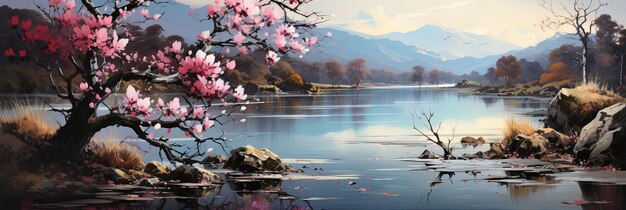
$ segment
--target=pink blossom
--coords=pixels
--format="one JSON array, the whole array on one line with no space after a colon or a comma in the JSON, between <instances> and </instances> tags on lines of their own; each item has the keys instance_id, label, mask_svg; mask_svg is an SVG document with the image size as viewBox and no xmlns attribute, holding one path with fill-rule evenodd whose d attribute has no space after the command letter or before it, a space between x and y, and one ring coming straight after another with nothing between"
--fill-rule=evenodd
<instances>
[{"instance_id":1,"label":"pink blossom","mask_svg":"<svg viewBox=\"0 0 626 210\"><path fill-rule=\"evenodd\" d=\"M211 39L211 32L207 30L208 31L203 31L197 38L202 41L210 41Z\"/></svg>"},{"instance_id":2,"label":"pink blossom","mask_svg":"<svg viewBox=\"0 0 626 210\"><path fill-rule=\"evenodd\" d=\"M239 100L246 100L247 96L244 92L245 92L245 91L242 85L239 85L235 90L234 97L235 97Z\"/></svg>"},{"instance_id":3,"label":"pink blossom","mask_svg":"<svg viewBox=\"0 0 626 210\"><path fill-rule=\"evenodd\" d=\"M141 15L142 16L146 18L150 17L149 16L149 10L145 9L142 9L140 13Z\"/></svg>"},{"instance_id":4,"label":"pink blossom","mask_svg":"<svg viewBox=\"0 0 626 210\"><path fill-rule=\"evenodd\" d=\"M10 20L10 24L13 28L17 27L19 23L19 19L17 15L13 15L15 16L12 16Z\"/></svg>"},{"instance_id":5,"label":"pink blossom","mask_svg":"<svg viewBox=\"0 0 626 210\"><path fill-rule=\"evenodd\" d=\"M203 123L204 129L206 129L210 128L214 125L214 121L209 119L207 116L205 119L204 117Z\"/></svg>"},{"instance_id":6,"label":"pink blossom","mask_svg":"<svg viewBox=\"0 0 626 210\"><path fill-rule=\"evenodd\" d=\"M90 102L89 105L90 108L94 109L95 108L95 104L92 102Z\"/></svg>"},{"instance_id":7,"label":"pink blossom","mask_svg":"<svg viewBox=\"0 0 626 210\"><path fill-rule=\"evenodd\" d=\"M215 4L209 4L208 7L207 11L210 16L218 15L223 13L222 7L217 3Z\"/></svg>"},{"instance_id":8,"label":"pink blossom","mask_svg":"<svg viewBox=\"0 0 626 210\"><path fill-rule=\"evenodd\" d=\"M169 50L169 52L173 53L177 53L181 52L182 44L180 41L176 41L172 43L172 47Z\"/></svg>"},{"instance_id":9,"label":"pink blossom","mask_svg":"<svg viewBox=\"0 0 626 210\"><path fill-rule=\"evenodd\" d=\"M89 90L89 85L85 82L81 82L79 86L80 90L85 92Z\"/></svg>"},{"instance_id":10,"label":"pink blossom","mask_svg":"<svg viewBox=\"0 0 626 210\"><path fill-rule=\"evenodd\" d=\"M245 38L245 35L244 37L240 31L238 34L233 37L234 42L238 44L239 45L241 45Z\"/></svg>"},{"instance_id":11,"label":"pink blossom","mask_svg":"<svg viewBox=\"0 0 626 210\"><path fill-rule=\"evenodd\" d=\"M8 57L12 57L16 56L16 55L13 49L12 48L8 48L10 49L6 49L4 52L4 55Z\"/></svg>"},{"instance_id":12,"label":"pink blossom","mask_svg":"<svg viewBox=\"0 0 626 210\"><path fill-rule=\"evenodd\" d=\"M271 26L273 23L278 21L283 18L284 14L282 10L282 9L275 7L266 7L264 11L263 12L263 16L268 19L268 26Z\"/></svg>"},{"instance_id":13,"label":"pink blossom","mask_svg":"<svg viewBox=\"0 0 626 210\"><path fill-rule=\"evenodd\" d=\"M280 60L280 59L276 53L272 51L268 51L267 55L266 56L266 63L270 64L271 65L272 65Z\"/></svg>"},{"instance_id":14,"label":"pink blossom","mask_svg":"<svg viewBox=\"0 0 626 210\"><path fill-rule=\"evenodd\" d=\"M161 15L162 14L156 14L151 18L155 20L156 20L160 19Z\"/></svg>"},{"instance_id":15,"label":"pink blossom","mask_svg":"<svg viewBox=\"0 0 626 210\"><path fill-rule=\"evenodd\" d=\"M67 2L65 4L66 9L69 10L74 10L76 6L76 4L74 0L67 0Z\"/></svg>"},{"instance_id":16,"label":"pink blossom","mask_svg":"<svg viewBox=\"0 0 626 210\"><path fill-rule=\"evenodd\" d=\"M315 45L315 44L318 40L319 39L315 36L314 36L310 38L305 38L305 42L307 46L311 47L311 46Z\"/></svg>"},{"instance_id":17,"label":"pink blossom","mask_svg":"<svg viewBox=\"0 0 626 210\"><path fill-rule=\"evenodd\" d=\"M199 124L198 124L194 126L193 127L193 132L198 134L203 132L203 125Z\"/></svg>"},{"instance_id":18,"label":"pink blossom","mask_svg":"<svg viewBox=\"0 0 626 210\"><path fill-rule=\"evenodd\" d=\"M136 91L134 87L129 85L126 92L126 102L130 104L131 103L136 103L139 98L139 91Z\"/></svg>"},{"instance_id":19,"label":"pink blossom","mask_svg":"<svg viewBox=\"0 0 626 210\"><path fill-rule=\"evenodd\" d=\"M175 97L171 102L170 100L168 107L169 105L169 110L172 112L177 112L180 108L180 101L178 97Z\"/></svg>"},{"instance_id":20,"label":"pink blossom","mask_svg":"<svg viewBox=\"0 0 626 210\"><path fill-rule=\"evenodd\" d=\"M234 60L232 60L228 62L226 66L228 70L231 70L235 68L236 66L236 64Z\"/></svg>"},{"instance_id":21,"label":"pink blossom","mask_svg":"<svg viewBox=\"0 0 626 210\"><path fill-rule=\"evenodd\" d=\"M161 128L161 124L160 123L156 123L154 126L155 131L156 130L159 130Z\"/></svg>"}]
</instances>

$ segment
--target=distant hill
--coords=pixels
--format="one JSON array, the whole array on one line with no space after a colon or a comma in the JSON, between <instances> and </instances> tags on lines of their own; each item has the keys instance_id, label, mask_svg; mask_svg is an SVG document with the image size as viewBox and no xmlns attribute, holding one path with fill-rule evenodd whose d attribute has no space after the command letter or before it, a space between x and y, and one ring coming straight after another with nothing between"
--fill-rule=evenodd
<instances>
[{"instance_id":1,"label":"distant hill","mask_svg":"<svg viewBox=\"0 0 626 210\"><path fill-rule=\"evenodd\" d=\"M408 45L415 46L444 55L449 59L456 59L464 57L471 57L480 58L492 55L504 53L513 50L521 49L521 47L485 36L466 32L461 32L454 29L433 25L425 25L416 30L404 33L396 32L380 36L380 38L388 38L392 40L400 41Z\"/></svg>"}]
</instances>

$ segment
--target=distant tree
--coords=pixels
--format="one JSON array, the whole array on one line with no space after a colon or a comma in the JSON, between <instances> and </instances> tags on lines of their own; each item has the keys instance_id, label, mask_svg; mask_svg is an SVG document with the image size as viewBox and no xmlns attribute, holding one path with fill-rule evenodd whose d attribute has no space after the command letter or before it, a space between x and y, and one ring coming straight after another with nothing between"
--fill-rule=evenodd
<instances>
[{"instance_id":1,"label":"distant tree","mask_svg":"<svg viewBox=\"0 0 626 210\"><path fill-rule=\"evenodd\" d=\"M590 68L590 36L595 26L595 23L592 18L597 16L598 12L602 7L608 5L600 0L568 0L564 2L563 0L555 0L559 3L555 4L554 0L541 0L540 5L550 12L551 16L542 21L542 27L546 27L558 30L564 26L568 26L575 30L573 34L577 35L582 45L582 59L579 61L582 67L582 75L583 83L586 84L588 80L588 75Z\"/></svg>"},{"instance_id":2,"label":"distant tree","mask_svg":"<svg viewBox=\"0 0 626 210\"><path fill-rule=\"evenodd\" d=\"M422 84L424 79L424 75L425 69L421 66L415 66L414 68L413 66L413 72L412 70L410 81L413 83L417 83L420 87Z\"/></svg>"},{"instance_id":3,"label":"distant tree","mask_svg":"<svg viewBox=\"0 0 626 210\"><path fill-rule=\"evenodd\" d=\"M294 71L289 63L280 61L274 65L270 68L272 75L268 78L282 90L289 91L294 91L301 90L304 85L304 81L298 73Z\"/></svg>"},{"instance_id":4,"label":"distant tree","mask_svg":"<svg viewBox=\"0 0 626 210\"><path fill-rule=\"evenodd\" d=\"M540 63L536 61L532 62L527 60L528 59L523 58L518 62L521 68L521 74L519 80L519 82L525 83L528 82L535 81L539 80L540 76L540 75L544 73L544 70Z\"/></svg>"},{"instance_id":5,"label":"distant tree","mask_svg":"<svg viewBox=\"0 0 626 210\"><path fill-rule=\"evenodd\" d=\"M496 69L495 73L498 78L503 76L505 83L505 85L507 88L511 86L512 83L516 82L519 78L521 74L521 68L517 60L517 58L511 55L507 55L509 56L504 56L499 59L496 63Z\"/></svg>"},{"instance_id":6,"label":"distant tree","mask_svg":"<svg viewBox=\"0 0 626 210\"><path fill-rule=\"evenodd\" d=\"M330 79L331 79L332 85L337 85L339 81L343 79L346 71L345 70L339 62L340 61L334 60L330 60L325 63L325 66L327 70L327 74Z\"/></svg>"},{"instance_id":7,"label":"distant tree","mask_svg":"<svg viewBox=\"0 0 626 210\"><path fill-rule=\"evenodd\" d=\"M438 85L441 80L442 71L437 69L434 69L430 71L428 76L428 80L430 84Z\"/></svg>"},{"instance_id":8,"label":"distant tree","mask_svg":"<svg viewBox=\"0 0 626 210\"><path fill-rule=\"evenodd\" d=\"M498 80L498 78L496 74L496 69L492 67L490 67L485 74L485 77L489 80L492 85Z\"/></svg>"},{"instance_id":9,"label":"distant tree","mask_svg":"<svg viewBox=\"0 0 626 210\"><path fill-rule=\"evenodd\" d=\"M351 81L355 84L358 89L359 87L362 79L366 79L368 74L369 74L368 70L366 66L366 61L363 59L355 59L351 61L350 61L347 66L347 72L349 76Z\"/></svg>"},{"instance_id":10,"label":"distant tree","mask_svg":"<svg viewBox=\"0 0 626 210\"><path fill-rule=\"evenodd\" d=\"M618 35L614 40L612 46L613 49L615 53L615 56L619 65L619 85L622 86L624 85L624 61L626 57L626 29L623 29L619 31Z\"/></svg>"}]
</instances>

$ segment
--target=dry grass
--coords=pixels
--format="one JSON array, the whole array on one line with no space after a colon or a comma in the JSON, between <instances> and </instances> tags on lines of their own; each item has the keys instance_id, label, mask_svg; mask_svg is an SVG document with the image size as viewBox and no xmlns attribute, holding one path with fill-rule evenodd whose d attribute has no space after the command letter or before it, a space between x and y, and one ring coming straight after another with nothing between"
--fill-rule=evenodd
<instances>
[{"instance_id":1,"label":"dry grass","mask_svg":"<svg viewBox=\"0 0 626 210\"><path fill-rule=\"evenodd\" d=\"M588 84L581 84L576 87L575 90L583 91L591 93L595 93L597 94L615 98L621 98L621 96L612 90L605 84L603 84L597 81L590 81L586 83Z\"/></svg>"},{"instance_id":2,"label":"dry grass","mask_svg":"<svg viewBox=\"0 0 626 210\"><path fill-rule=\"evenodd\" d=\"M95 140L91 145L90 149L93 153L91 157L90 156L91 161L110 167L122 169L130 169L141 170L145 167L145 163L143 161L143 154L135 147L120 141L116 138L108 137L107 140Z\"/></svg>"},{"instance_id":3,"label":"dry grass","mask_svg":"<svg viewBox=\"0 0 626 210\"><path fill-rule=\"evenodd\" d=\"M44 141L50 138L58 128L58 126L52 126L47 117L45 105L33 105L28 102L23 102L15 101L9 104L10 109L0 110L0 125L4 133L8 133L16 136L27 142Z\"/></svg>"},{"instance_id":4,"label":"dry grass","mask_svg":"<svg viewBox=\"0 0 626 210\"><path fill-rule=\"evenodd\" d=\"M505 121L505 127L503 131L503 134L504 138L501 143L506 147L508 147L508 146L511 142L517 135L522 134L530 135L534 133L537 129L535 126L531 121L527 119L523 120L512 117L511 118L507 118Z\"/></svg>"}]
</instances>

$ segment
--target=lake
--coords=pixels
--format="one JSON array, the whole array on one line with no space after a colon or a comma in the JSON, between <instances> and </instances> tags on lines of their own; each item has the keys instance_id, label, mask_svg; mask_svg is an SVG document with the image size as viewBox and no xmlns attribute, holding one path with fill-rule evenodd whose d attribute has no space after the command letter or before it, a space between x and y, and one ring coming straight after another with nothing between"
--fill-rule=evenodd
<instances>
[{"instance_id":1,"label":"lake","mask_svg":"<svg viewBox=\"0 0 626 210\"><path fill-rule=\"evenodd\" d=\"M476 147L465 147L459 143L460 138L467 136L483 137L489 142L500 141L505 118L528 118L538 126L542 125L538 118L524 115L529 112L545 109L550 98L478 96L466 91L450 88L401 86L368 88L357 90L327 91L324 95L315 96L292 94L273 96L258 96L260 102L248 104L245 113L236 117L246 117L247 123L231 123L213 131L213 135L224 133L231 139L228 150L249 144L259 148L266 147L297 168L303 169L303 173L289 176L272 188L254 192L237 190L236 184L228 183L199 197L164 197L145 204L152 208L217 207L248 209L267 206L276 209L289 209L303 207L318 209L581 209L580 205L563 204L570 201L583 199L582 186L573 180L544 177L532 183L499 182L487 181L485 177L502 176L508 173L490 164L500 164L507 160L495 161L449 161L453 166L484 165L482 172L475 176L470 173L459 172L447 174L438 179L439 173L425 166L426 162L414 159L426 149L441 154L441 150L429 143L412 128L411 111L434 111L436 121L442 121L441 134L445 137L453 137L452 129L456 126L455 133L454 154L459 155L488 149L488 145ZM146 161L160 160L156 150L139 141L126 139L130 144L135 144L144 151ZM114 136L122 138L130 137L130 131L116 128L102 131L99 138ZM173 133L173 139L183 144L191 142L180 133ZM226 155L217 145L209 144L204 149L215 148L214 152ZM223 170L216 170L217 174L228 172Z\"/></svg>"}]
</instances>

